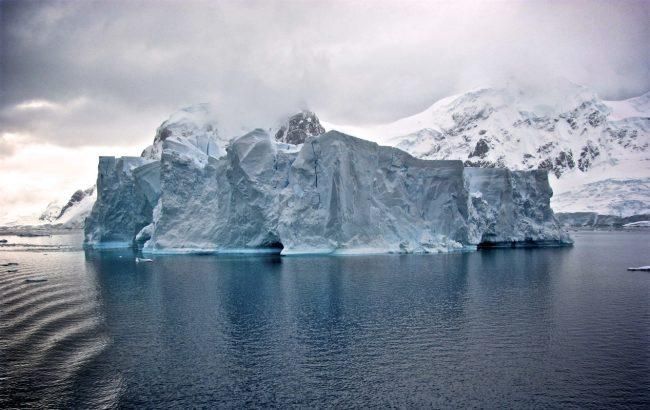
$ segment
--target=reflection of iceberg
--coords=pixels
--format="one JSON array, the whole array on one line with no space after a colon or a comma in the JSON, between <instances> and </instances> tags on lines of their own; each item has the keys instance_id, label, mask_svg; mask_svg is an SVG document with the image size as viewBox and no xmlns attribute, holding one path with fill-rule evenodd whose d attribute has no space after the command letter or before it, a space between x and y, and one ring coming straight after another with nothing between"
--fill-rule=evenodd
<instances>
[{"instance_id":1,"label":"reflection of iceberg","mask_svg":"<svg viewBox=\"0 0 650 410\"><path fill-rule=\"evenodd\" d=\"M97 203L86 223L86 244L93 247L141 245L145 253L222 252L343 253L393 252L410 253L444 252L475 246L482 243L494 245L560 245L571 241L557 222L548 203L552 194L545 172L465 168L460 161L430 161L417 159L398 149L379 145L334 131L309 138L299 146L275 142L266 131L258 129L234 140L228 145L225 156L217 158L208 151L190 148L191 140L169 139L163 140L161 159L101 157L99 166Z\"/></svg>"}]
</instances>

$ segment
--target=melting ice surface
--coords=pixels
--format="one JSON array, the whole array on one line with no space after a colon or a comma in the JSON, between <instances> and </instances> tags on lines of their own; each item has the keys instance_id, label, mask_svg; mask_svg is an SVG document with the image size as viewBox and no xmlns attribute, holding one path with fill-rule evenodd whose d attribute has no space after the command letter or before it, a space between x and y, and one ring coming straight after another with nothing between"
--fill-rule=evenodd
<instances>
[{"instance_id":1,"label":"melting ice surface","mask_svg":"<svg viewBox=\"0 0 650 410\"><path fill-rule=\"evenodd\" d=\"M234 407L360 407L383 406L412 407L604 407L608 408L649 407L650 396L650 273L625 271L628 266L648 265L650 234L646 232L575 233L573 248L501 249L451 254L320 257L157 255L151 263L136 263L134 254L122 250L85 252L69 246L82 238L59 237L68 247L54 247L55 238L19 238L24 244L33 239L38 246L0 246L0 264L19 263L0 268L0 407ZM46 276L46 283L25 283L25 277Z\"/></svg>"}]
</instances>

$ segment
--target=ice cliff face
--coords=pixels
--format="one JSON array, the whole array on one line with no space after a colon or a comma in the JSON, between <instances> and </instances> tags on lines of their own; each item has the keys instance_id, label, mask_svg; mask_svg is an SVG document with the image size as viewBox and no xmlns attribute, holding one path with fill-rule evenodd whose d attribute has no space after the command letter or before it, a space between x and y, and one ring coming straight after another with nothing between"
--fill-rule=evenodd
<instances>
[{"instance_id":1,"label":"ice cliff face","mask_svg":"<svg viewBox=\"0 0 650 410\"><path fill-rule=\"evenodd\" d=\"M93 247L108 243L137 244L146 252L213 252L280 251L285 254L351 252L440 252L483 244L500 245L564 244L571 242L553 215L549 205L551 193L545 172L468 169L459 161L432 161L417 159L399 149L383 146L334 131L317 136L307 136L300 146L278 142L266 131L258 129L230 142L224 156L211 155L211 151L189 150L170 139L162 140L160 160L133 158L121 159L103 158L99 161L98 200L86 225L86 243Z\"/></svg>"},{"instance_id":2,"label":"ice cliff face","mask_svg":"<svg viewBox=\"0 0 650 410\"><path fill-rule=\"evenodd\" d=\"M467 193L464 188L462 163L455 161L424 161L416 159L399 150L331 131L317 138L307 140L291 166L286 188L281 192L279 236L288 253L351 251L410 252L426 252L451 250L469 242L467 222Z\"/></svg>"},{"instance_id":3,"label":"ice cliff face","mask_svg":"<svg viewBox=\"0 0 650 410\"><path fill-rule=\"evenodd\" d=\"M552 194L548 181L547 172L543 170L517 171L495 168L487 169L485 168L464 168L465 178L469 188L472 214L470 220L473 231L473 242L485 247L506 246L514 242L519 245L553 243L557 241L564 241L565 237L549 205Z\"/></svg>"},{"instance_id":4,"label":"ice cliff face","mask_svg":"<svg viewBox=\"0 0 650 410\"><path fill-rule=\"evenodd\" d=\"M235 250L273 248L279 246L279 240L276 233L278 201L278 194L287 178L287 169L295 153L286 152L271 140L268 133L262 130L254 130L231 143L224 158L209 157L205 165L200 164L183 154L165 147L161 162L161 191L159 204L155 211L155 217L149 229L152 235L145 245L145 250L192 251L226 249Z\"/></svg>"},{"instance_id":5,"label":"ice cliff face","mask_svg":"<svg viewBox=\"0 0 650 410\"><path fill-rule=\"evenodd\" d=\"M152 206L140 184L136 179L137 171L151 163L151 160L138 157L100 157L99 161L97 183L97 200L94 205L91 213L86 220L84 229L85 237L85 244L96 247L118 247L131 246L137 233L152 220Z\"/></svg>"}]
</instances>

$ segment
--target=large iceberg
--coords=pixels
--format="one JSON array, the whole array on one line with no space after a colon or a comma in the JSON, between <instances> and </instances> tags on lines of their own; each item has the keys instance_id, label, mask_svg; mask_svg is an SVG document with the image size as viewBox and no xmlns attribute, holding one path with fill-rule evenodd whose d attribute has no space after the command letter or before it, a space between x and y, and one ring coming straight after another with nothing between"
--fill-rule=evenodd
<instances>
[{"instance_id":1,"label":"large iceberg","mask_svg":"<svg viewBox=\"0 0 650 410\"><path fill-rule=\"evenodd\" d=\"M216 130L201 128L202 138L195 138L191 132L159 138L140 158L101 157L97 185L98 200L86 224L86 244L91 247L114 246L138 246L144 253L215 252L281 252L285 254L324 253L419 253L442 252L486 246L564 245L572 242L550 209L551 191L545 171L515 171L464 167L462 161L418 159L397 148L383 146L335 131L324 132L314 114L302 113L288 124L307 128L298 138L287 138L289 127L279 131L257 129L226 143L218 140Z\"/></svg>"}]
</instances>

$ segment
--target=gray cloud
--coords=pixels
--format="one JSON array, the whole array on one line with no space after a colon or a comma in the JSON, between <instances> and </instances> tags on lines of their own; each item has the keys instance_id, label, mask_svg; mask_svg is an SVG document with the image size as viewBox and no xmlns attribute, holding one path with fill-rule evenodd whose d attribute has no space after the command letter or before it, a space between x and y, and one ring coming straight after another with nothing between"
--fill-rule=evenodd
<instances>
[{"instance_id":1,"label":"gray cloud","mask_svg":"<svg viewBox=\"0 0 650 410\"><path fill-rule=\"evenodd\" d=\"M309 107L332 122L361 123L389 121L419 111L443 96L480 86L500 85L514 79L543 85L548 77L562 76L596 90L604 98L617 99L641 94L650 88L650 3L643 1L496 2L270 1L164 2L158 1L46 2L3 1L0 5L0 132L26 133L36 139L67 146L148 143L156 127L169 113L182 106L205 101L216 102L222 117L235 121L263 125L296 108ZM15 106L31 101L50 103L20 109ZM11 153L11 147L3 141L0 152Z\"/></svg>"}]
</instances>

